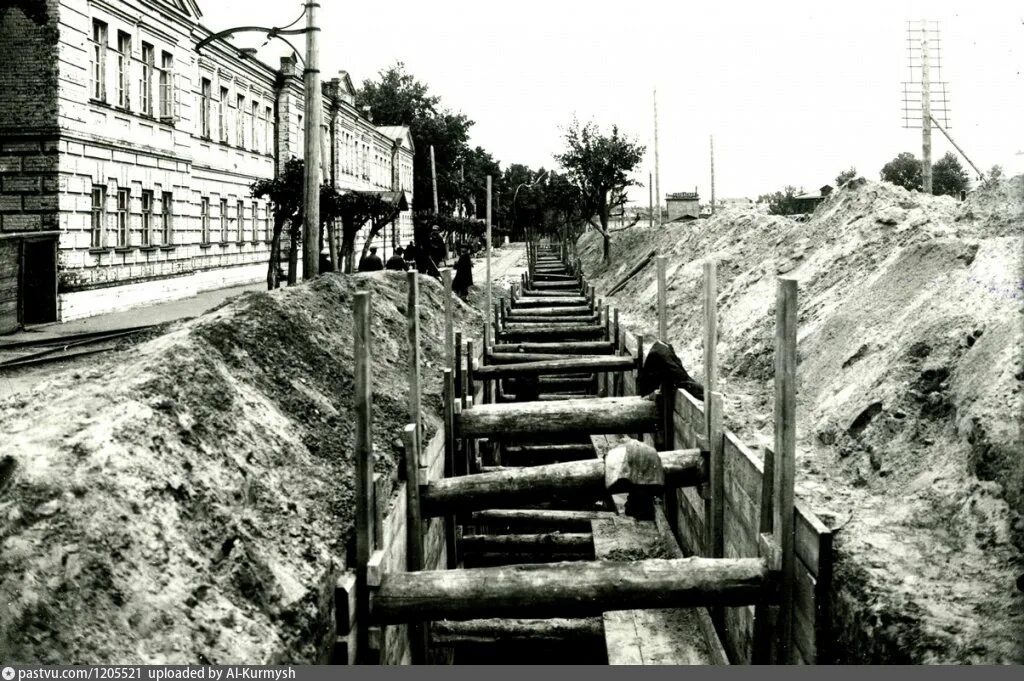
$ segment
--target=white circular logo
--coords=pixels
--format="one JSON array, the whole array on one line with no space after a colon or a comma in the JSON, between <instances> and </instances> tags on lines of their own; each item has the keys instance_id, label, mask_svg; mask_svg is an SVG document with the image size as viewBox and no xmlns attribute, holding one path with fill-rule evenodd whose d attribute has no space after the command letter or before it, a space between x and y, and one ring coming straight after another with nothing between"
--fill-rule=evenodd
<instances>
[{"instance_id":1,"label":"white circular logo","mask_svg":"<svg viewBox=\"0 0 1024 681\"><path fill-rule=\"evenodd\" d=\"M2 671L2 676L5 681L10 681L15 677L15 672L13 668L9 667L4 667Z\"/></svg>"}]
</instances>

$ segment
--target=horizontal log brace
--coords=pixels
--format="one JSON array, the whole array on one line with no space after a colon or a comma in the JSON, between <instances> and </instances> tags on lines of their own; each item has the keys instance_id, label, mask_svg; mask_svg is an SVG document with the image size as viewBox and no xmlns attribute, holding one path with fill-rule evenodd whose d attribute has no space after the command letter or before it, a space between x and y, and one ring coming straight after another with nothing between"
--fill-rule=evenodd
<instances>
[{"instance_id":1,"label":"horizontal log brace","mask_svg":"<svg viewBox=\"0 0 1024 681\"><path fill-rule=\"evenodd\" d=\"M598 372L609 372L630 371L636 368L636 361L630 357L602 356L587 357L507 364L497 364L482 366L474 370L474 378L481 380L488 380L547 374L586 374Z\"/></svg>"},{"instance_id":2,"label":"horizontal log brace","mask_svg":"<svg viewBox=\"0 0 1024 681\"><path fill-rule=\"evenodd\" d=\"M634 561L584 561L549 564L386 574L371 598L371 621L380 625L429 620L465 620L489 617L521 617L596 616L608 611L676 607L743 606L774 599L774 580L764 560L759 558L717 559L693 557L677 559L650 559Z\"/></svg>"},{"instance_id":3,"label":"horizontal log brace","mask_svg":"<svg viewBox=\"0 0 1024 681\"><path fill-rule=\"evenodd\" d=\"M556 402L535 402L478 406L455 415L456 438L479 438L495 436L510 437L521 435L597 434L654 432L660 425L658 404L640 397L579 399Z\"/></svg>"}]
</instances>

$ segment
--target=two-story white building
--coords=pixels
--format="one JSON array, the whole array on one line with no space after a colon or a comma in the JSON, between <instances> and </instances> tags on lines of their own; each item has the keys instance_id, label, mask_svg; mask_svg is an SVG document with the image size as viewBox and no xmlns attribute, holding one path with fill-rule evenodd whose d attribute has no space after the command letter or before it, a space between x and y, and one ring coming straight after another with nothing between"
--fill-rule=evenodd
<instances>
[{"instance_id":1,"label":"two-story white building","mask_svg":"<svg viewBox=\"0 0 1024 681\"><path fill-rule=\"evenodd\" d=\"M214 40L197 53L196 44L213 34L199 23L201 13L194 0L46 0L46 16L28 16L15 7L0 15L0 177L0 333L27 323L72 319L265 279L273 219L266 201L251 198L251 182L274 175L290 156L302 157L304 102L301 71L290 57L274 69L224 40ZM324 176L341 190L404 192L411 204L413 148L407 127L376 127L355 107L352 80L344 72L323 84L322 132ZM412 238L412 217L403 213L394 230L380 237L382 247Z\"/></svg>"}]
</instances>

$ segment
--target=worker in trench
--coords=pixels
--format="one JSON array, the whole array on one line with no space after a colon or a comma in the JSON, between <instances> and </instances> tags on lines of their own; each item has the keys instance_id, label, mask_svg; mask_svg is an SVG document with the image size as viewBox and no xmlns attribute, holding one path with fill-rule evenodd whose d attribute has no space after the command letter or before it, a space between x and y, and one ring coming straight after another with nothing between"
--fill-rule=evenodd
<instances>
[{"instance_id":1,"label":"worker in trench","mask_svg":"<svg viewBox=\"0 0 1024 681\"><path fill-rule=\"evenodd\" d=\"M643 397L652 394L664 385L683 389L699 400L704 400L704 388L688 374L681 361L671 346L661 341L655 341L646 354L643 366L637 374L637 393Z\"/></svg>"}]
</instances>

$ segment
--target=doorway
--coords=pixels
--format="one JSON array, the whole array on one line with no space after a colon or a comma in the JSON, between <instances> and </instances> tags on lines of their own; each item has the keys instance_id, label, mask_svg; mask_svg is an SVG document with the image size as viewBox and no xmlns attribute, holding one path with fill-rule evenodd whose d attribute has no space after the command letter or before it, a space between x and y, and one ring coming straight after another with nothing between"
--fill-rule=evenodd
<instances>
[{"instance_id":1,"label":"doorway","mask_svg":"<svg viewBox=\"0 0 1024 681\"><path fill-rule=\"evenodd\" d=\"M57 285L56 240L51 238L45 239L25 239L22 243L22 256L20 300L22 324L36 324L54 322L57 318Z\"/></svg>"}]
</instances>

